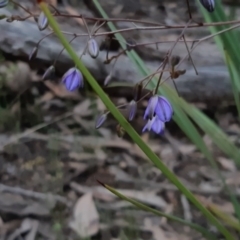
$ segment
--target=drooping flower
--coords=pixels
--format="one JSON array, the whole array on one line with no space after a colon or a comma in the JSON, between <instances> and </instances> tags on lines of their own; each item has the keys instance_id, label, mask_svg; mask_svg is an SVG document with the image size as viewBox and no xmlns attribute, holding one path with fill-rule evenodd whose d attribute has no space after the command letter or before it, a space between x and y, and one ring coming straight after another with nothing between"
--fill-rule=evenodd
<instances>
[{"instance_id":1,"label":"drooping flower","mask_svg":"<svg viewBox=\"0 0 240 240\"><path fill-rule=\"evenodd\" d=\"M97 129L101 127L106 120L107 118L107 114L103 114L99 116L96 121L95 128Z\"/></svg>"},{"instance_id":2,"label":"drooping flower","mask_svg":"<svg viewBox=\"0 0 240 240\"><path fill-rule=\"evenodd\" d=\"M144 119L150 118L150 119L157 115L159 119L163 122L167 122L171 120L173 113L173 109L170 103L165 97L157 95L154 95L154 96L150 98L144 115Z\"/></svg>"},{"instance_id":3,"label":"drooping flower","mask_svg":"<svg viewBox=\"0 0 240 240\"><path fill-rule=\"evenodd\" d=\"M93 58L97 58L97 57L99 53L99 48L98 44L94 38L90 38L88 42L88 49L89 55Z\"/></svg>"},{"instance_id":4,"label":"drooping flower","mask_svg":"<svg viewBox=\"0 0 240 240\"><path fill-rule=\"evenodd\" d=\"M68 91L73 91L80 87L81 89L84 85L84 82L83 77L81 73L78 69L74 67L74 68L69 69L64 75L62 78L62 82L65 86Z\"/></svg>"},{"instance_id":5,"label":"drooping flower","mask_svg":"<svg viewBox=\"0 0 240 240\"><path fill-rule=\"evenodd\" d=\"M129 121L132 121L134 118L136 114L137 110L137 102L134 100L132 100L129 104L128 108L129 114Z\"/></svg>"},{"instance_id":6,"label":"drooping flower","mask_svg":"<svg viewBox=\"0 0 240 240\"><path fill-rule=\"evenodd\" d=\"M163 122L159 119L157 115L152 118L153 119L148 119L148 120L145 126L143 127L142 132L145 132L146 130L151 131L151 130L157 134L162 134L164 130L165 126L164 122Z\"/></svg>"},{"instance_id":7,"label":"drooping flower","mask_svg":"<svg viewBox=\"0 0 240 240\"><path fill-rule=\"evenodd\" d=\"M215 1L213 0L200 0L200 1L204 8L208 10L209 12L213 12L214 10L215 5Z\"/></svg>"},{"instance_id":8,"label":"drooping flower","mask_svg":"<svg viewBox=\"0 0 240 240\"><path fill-rule=\"evenodd\" d=\"M9 1L7 0L0 0L0 8L2 8L6 6L7 6Z\"/></svg>"},{"instance_id":9,"label":"drooping flower","mask_svg":"<svg viewBox=\"0 0 240 240\"><path fill-rule=\"evenodd\" d=\"M40 31L42 31L48 27L48 20L44 13L45 12L41 12L38 19L38 27Z\"/></svg>"}]
</instances>

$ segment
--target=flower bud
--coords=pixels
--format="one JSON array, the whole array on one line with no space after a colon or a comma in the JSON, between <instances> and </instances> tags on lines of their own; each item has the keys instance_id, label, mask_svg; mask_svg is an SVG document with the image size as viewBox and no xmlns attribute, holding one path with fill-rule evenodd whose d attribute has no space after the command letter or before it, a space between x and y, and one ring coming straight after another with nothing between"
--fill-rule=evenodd
<instances>
[{"instance_id":1,"label":"flower bud","mask_svg":"<svg viewBox=\"0 0 240 240\"><path fill-rule=\"evenodd\" d=\"M0 0L0 8L2 8L8 5L9 1L7 0Z\"/></svg>"},{"instance_id":2,"label":"flower bud","mask_svg":"<svg viewBox=\"0 0 240 240\"><path fill-rule=\"evenodd\" d=\"M34 47L30 54L29 55L29 61L35 58L36 58L38 51L38 47Z\"/></svg>"},{"instance_id":3,"label":"flower bud","mask_svg":"<svg viewBox=\"0 0 240 240\"><path fill-rule=\"evenodd\" d=\"M105 86L111 81L112 77L111 73L105 78L104 85Z\"/></svg>"},{"instance_id":4,"label":"flower bud","mask_svg":"<svg viewBox=\"0 0 240 240\"><path fill-rule=\"evenodd\" d=\"M68 91L73 91L80 87L81 88L84 86L84 82L83 77L80 71L76 68L71 68L66 72L62 78L62 82L65 86Z\"/></svg>"},{"instance_id":5,"label":"flower bud","mask_svg":"<svg viewBox=\"0 0 240 240\"><path fill-rule=\"evenodd\" d=\"M42 31L48 27L48 20L44 13L45 12L41 12L38 19L38 27L40 31Z\"/></svg>"},{"instance_id":6,"label":"flower bud","mask_svg":"<svg viewBox=\"0 0 240 240\"><path fill-rule=\"evenodd\" d=\"M132 121L134 118L136 114L137 110L137 102L134 100L132 100L129 105L129 121Z\"/></svg>"},{"instance_id":7,"label":"flower bud","mask_svg":"<svg viewBox=\"0 0 240 240\"><path fill-rule=\"evenodd\" d=\"M213 12L214 10L215 5L215 1L213 0L200 0L200 1L204 8L208 10L209 12Z\"/></svg>"},{"instance_id":8,"label":"flower bud","mask_svg":"<svg viewBox=\"0 0 240 240\"><path fill-rule=\"evenodd\" d=\"M99 53L99 49L97 41L93 38L90 38L88 42L88 49L89 55L93 58L97 58L97 57Z\"/></svg>"},{"instance_id":9,"label":"flower bud","mask_svg":"<svg viewBox=\"0 0 240 240\"><path fill-rule=\"evenodd\" d=\"M42 79L43 81L49 79L50 79L54 76L55 70L55 68L52 64L45 72L42 77Z\"/></svg>"},{"instance_id":10,"label":"flower bud","mask_svg":"<svg viewBox=\"0 0 240 240\"><path fill-rule=\"evenodd\" d=\"M98 117L96 122L95 127L97 129L101 127L106 120L107 118L107 114L102 114L102 115Z\"/></svg>"}]
</instances>

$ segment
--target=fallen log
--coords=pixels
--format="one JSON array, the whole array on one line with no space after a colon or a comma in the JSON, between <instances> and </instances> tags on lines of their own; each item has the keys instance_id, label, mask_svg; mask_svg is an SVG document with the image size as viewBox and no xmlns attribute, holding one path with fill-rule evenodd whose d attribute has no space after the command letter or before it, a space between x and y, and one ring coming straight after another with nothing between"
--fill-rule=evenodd
<instances>
[{"instance_id":1,"label":"fallen log","mask_svg":"<svg viewBox=\"0 0 240 240\"><path fill-rule=\"evenodd\" d=\"M191 64L187 61L182 64L180 68L187 70L186 74L182 76L176 81L179 93L183 97L187 100L193 102L206 102L218 105L220 100L230 101L233 99L229 76L227 69L224 65L222 58L215 45L207 42L202 44L193 52L192 56L198 71L198 77L195 73ZM30 20L26 21L15 21L11 23L1 20L0 23L0 50L5 54L21 60L28 61L29 54L36 45L39 40L49 33L48 29L44 31L39 31L35 22ZM31 65L45 68L53 63L62 48L57 38L52 36L43 40L40 45L37 57L34 61L28 63ZM127 56L123 55L118 60L114 68L113 79L120 82L137 83L142 77ZM98 81L103 82L111 70L112 64L108 65L104 64L106 52L102 50L97 59L93 59L86 54L82 59L84 64ZM64 51L58 60L56 66L58 73L63 74L73 64L67 53ZM87 37L81 37L72 42L73 47L79 55L85 49ZM179 44L174 53L182 57L187 53L184 44ZM151 71L156 70L161 62L147 60L146 64ZM69 31L76 33L81 33L81 28L75 27L66 24L61 26ZM159 48L160 52L166 51L166 45L159 44ZM1 9L0 14L12 15L5 9Z\"/></svg>"}]
</instances>

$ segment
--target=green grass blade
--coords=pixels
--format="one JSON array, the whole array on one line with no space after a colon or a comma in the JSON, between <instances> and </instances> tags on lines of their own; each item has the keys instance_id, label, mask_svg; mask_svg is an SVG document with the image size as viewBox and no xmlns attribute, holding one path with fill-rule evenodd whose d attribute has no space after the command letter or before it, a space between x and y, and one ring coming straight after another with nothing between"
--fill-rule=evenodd
<instances>
[{"instance_id":1,"label":"green grass blade","mask_svg":"<svg viewBox=\"0 0 240 240\"><path fill-rule=\"evenodd\" d=\"M169 220L177 222L190 227L193 229L197 230L199 232L208 239L211 240L217 240L217 238L207 230L199 225L185 220L172 215L167 214L152 208L135 200L131 198L127 197L108 185L100 183L103 185L103 186L115 195L122 199L129 202L138 208L145 211L150 212L158 216L165 217Z\"/></svg>"},{"instance_id":2,"label":"green grass blade","mask_svg":"<svg viewBox=\"0 0 240 240\"><path fill-rule=\"evenodd\" d=\"M237 71L231 60L231 58L227 51L225 49L225 57L229 73L231 81L232 89L235 101L236 106L238 111L238 116L240 120L240 99L239 95L240 93L238 89L240 89L240 82L239 80L240 76Z\"/></svg>"}]
</instances>

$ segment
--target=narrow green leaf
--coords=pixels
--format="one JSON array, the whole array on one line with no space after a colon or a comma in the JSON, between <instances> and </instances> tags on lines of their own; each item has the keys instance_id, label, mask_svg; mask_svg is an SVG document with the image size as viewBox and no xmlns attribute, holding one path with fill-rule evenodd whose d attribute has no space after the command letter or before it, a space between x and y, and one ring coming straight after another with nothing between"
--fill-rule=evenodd
<instances>
[{"instance_id":1,"label":"narrow green leaf","mask_svg":"<svg viewBox=\"0 0 240 240\"><path fill-rule=\"evenodd\" d=\"M240 120L240 86L240 80L239 82L240 76L237 71L231 60L231 59L228 53L227 54L227 50L225 50L225 57L228 69L230 76L232 88L233 93L235 101L235 103L237 107L239 120Z\"/></svg>"},{"instance_id":2,"label":"narrow green leaf","mask_svg":"<svg viewBox=\"0 0 240 240\"><path fill-rule=\"evenodd\" d=\"M115 195L124 200L129 202L138 208L145 211L150 212L158 216L165 217L169 220L181 223L182 224L191 227L191 228L196 230L199 232L208 239L211 240L217 239L216 237L204 228L199 225L185 220L172 215L167 214L152 208L135 200L131 198L127 197L119 192L113 188L105 184L102 184L103 186Z\"/></svg>"}]
</instances>

